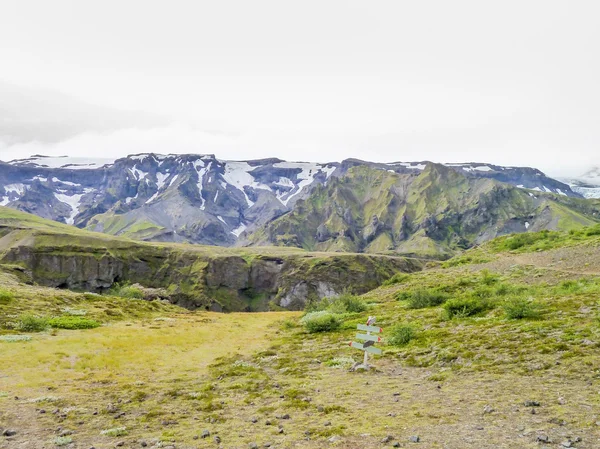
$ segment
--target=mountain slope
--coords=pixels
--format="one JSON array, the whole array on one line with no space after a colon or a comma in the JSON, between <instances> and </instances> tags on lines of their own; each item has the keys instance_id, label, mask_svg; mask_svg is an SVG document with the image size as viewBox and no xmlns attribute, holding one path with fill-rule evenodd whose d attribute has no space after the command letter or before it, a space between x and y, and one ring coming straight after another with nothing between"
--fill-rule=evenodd
<instances>
[{"instance_id":1,"label":"mountain slope","mask_svg":"<svg viewBox=\"0 0 600 449\"><path fill-rule=\"evenodd\" d=\"M247 161L222 161L211 155L173 155L141 154L115 160L36 156L0 164L0 204L46 218L91 230L143 240L197 243L227 246L237 245L253 232L269 221L290 211L298 200L306 198L314 188L327 184L331 179L345 175L352 167L359 166L406 175L417 175L425 169L427 162L382 164L350 159L337 163L286 162L278 159ZM570 196L579 196L566 185L547 177L537 170L529 168L501 167L488 164L471 163L448 165L452 170L470 179L493 179L530 189Z\"/></svg>"},{"instance_id":2,"label":"mountain slope","mask_svg":"<svg viewBox=\"0 0 600 449\"><path fill-rule=\"evenodd\" d=\"M453 169L439 164L429 164L418 173L401 174L360 166L352 167L344 177L332 179L327 186L316 187L306 200L299 201L291 212L274 220L248 238L248 244L270 244L301 247L309 250L336 251L394 252L435 256L451 254L454 250L471 246L504 234L545 229L569 229L596 223L600 217L600 203L562 196L528 191L490 179L468 177Z\"/></svg>"}]
</instances>

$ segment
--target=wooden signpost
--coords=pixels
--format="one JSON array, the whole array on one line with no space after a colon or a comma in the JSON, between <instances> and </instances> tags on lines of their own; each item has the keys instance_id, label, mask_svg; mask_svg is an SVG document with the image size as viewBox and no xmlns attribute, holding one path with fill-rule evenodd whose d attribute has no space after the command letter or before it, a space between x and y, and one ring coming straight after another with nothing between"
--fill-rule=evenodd
<instances>
[{"instance_id":1,"label":"wooden signpost","mask_svg":"<svg viewBox=\"0 0 600 449\"><path fill-rule=\"evenodd\" d=\"M357 330L366 332L366 334L362 333L356 334L356 339L364 341L363 343L351 342L349 345L354 348L364 351L364 356L363 365L366 370L368 367L368 353L380 355L382 354L382 350L373 346L374 344L381 341L381 337L377 335L372 335L372 333L379 334L383 331L381 327L374 326L376 319L375 317L370 316L366 325L358 324L357 326Z\"/></svg>"}]
</instances>

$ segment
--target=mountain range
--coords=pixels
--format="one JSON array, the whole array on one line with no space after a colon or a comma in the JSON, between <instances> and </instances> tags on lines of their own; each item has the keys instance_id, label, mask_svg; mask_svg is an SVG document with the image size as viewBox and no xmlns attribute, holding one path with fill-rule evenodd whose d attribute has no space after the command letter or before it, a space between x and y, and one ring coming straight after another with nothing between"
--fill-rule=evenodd
<instances>
[{"instance_id":1,"label":"mountain range","mask_svg":"<svg viewBox=\"0 0 600 449\"><path fill-rule=\"evenodd\" d=\"M449 164L444 165L427 162L374 163L352 159L328 163L288 162L276 158L244 161L225 161L210 155L174 155L138 154L115 160L39 156L0 163L0 204L45 218L87 229L141 240L195 243L226 246L269 245L295 246L316 250L444 255L506 233L545 229L562 229L595 223L599 219L597 201L583 199L589 192L547 176L537 169L522 167L505 167L482 163Z\"/></svg>"}]
</instances>

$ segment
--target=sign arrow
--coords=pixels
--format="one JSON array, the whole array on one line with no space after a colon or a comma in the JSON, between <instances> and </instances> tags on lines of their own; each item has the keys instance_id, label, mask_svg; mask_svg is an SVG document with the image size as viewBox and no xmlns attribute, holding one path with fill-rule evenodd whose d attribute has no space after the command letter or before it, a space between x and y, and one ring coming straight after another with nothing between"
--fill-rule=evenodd
<instances>
[{"instance_id":1,"label":"sign arrow","mask_svg":"<svg viewBox=\"0 0 600 449\"><path fill-rule=\"evenodd\" d=\"M366 325L358 324L357 327L358 330L366 331L369 332L380 333L384 330L382 328L374 326L370 326Z\"/></svg>"},{"instance_id":2,"label":"sign arrow","mask_svg":"<svg viewBox=\"0 0 600 449\"><path fill-rule=\"evenodd\" d=\"M351 341L350 346L357 349L366 351L367 352L373 354L380 355L382 354L382 350L373 346L366 346L366 347L362 344L360 343L352 342Z\"/></svg>"},{"instance_id":3,"label":"sign arrow","mask_svg":"<svg viewBox=\"0 0 600 449\"><path fill-rule=\"evenodd\" d=\"M356 338L360 340L363 340L375 342L381 342L382 338L376 335L360 334L356 334Z\"/></svg>"}]
</instances>

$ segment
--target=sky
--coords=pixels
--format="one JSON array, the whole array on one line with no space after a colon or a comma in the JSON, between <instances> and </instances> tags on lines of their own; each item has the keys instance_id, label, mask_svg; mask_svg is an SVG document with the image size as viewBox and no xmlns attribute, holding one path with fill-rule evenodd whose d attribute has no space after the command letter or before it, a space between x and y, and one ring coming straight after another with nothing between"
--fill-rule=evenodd
<instances>
[{"instance_id":1,"label":"sky","mask_svg":"<svg viewBox=\"0 0 600 449\"><path fill-rule=\"evenodd\" d=\"M337 161L351 157L374 161L488 162L505 165L534 166L552 175L574 175L600 163L600 32L598 25L599 1L507 0L501 2L426 0L212 1L105 0L96 2L53 0L0 0L0 161L26 157L33 154L110 157L146 152L169 153L212 153L223 159L253 159L266 157L317 162Z\"/></svg>"}]
</instances>

